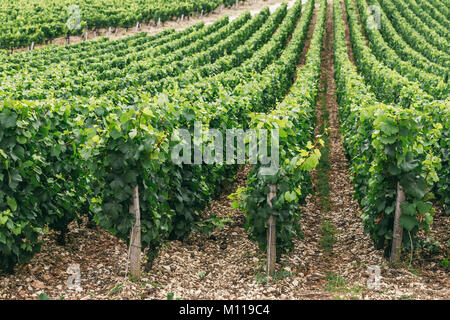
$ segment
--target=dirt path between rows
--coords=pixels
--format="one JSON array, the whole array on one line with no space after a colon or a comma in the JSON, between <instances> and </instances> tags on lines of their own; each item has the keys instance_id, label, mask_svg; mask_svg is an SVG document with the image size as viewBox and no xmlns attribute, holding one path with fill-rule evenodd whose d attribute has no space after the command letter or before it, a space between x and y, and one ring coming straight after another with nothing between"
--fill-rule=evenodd
<instances>
[{"instance_id":1,"label":"dirt path between rows","mask_svg":"<svg viewBox=\"0 0 450 320\"><path fill-rule=\"evenodd\" d=\"M322 153L323 157L314 175L314 184L316 195L310 198L307 204L309 210L305 211L302 225L305 234L304 245L309 246L309 251L315 252L309 264L316 269L311 277L311 281L324 298L338 299L342 298L355 299L373 298L373 292L367 289L367 279L366 268L370 265L381 265L383 260L379 253L374 250L370 238L363 231L363 226L359 215L361 211L358 204L353 198L353 187L351 182L338 121L338 107L334 77L333 45L334 37L333 29L332 0L328 0L327 15L322 55L321 78L320 89L318 99L316 133L324 133L319 131L322 127L328 127L325 147Z\"/></svg>"},{"instance_id":2,"label":"dirt path between rows","mask_svg":"<svg viewBox=\"0 0 450 320\"><path fill-rule=\"evenodd\" d=\"M305 64L306 60L306 56L309 49L312 37L316 23L317 19L317 6L313 9L313 13L308 29L303 49L302 48L302 53L299 59L298 64L298 68L303 66ZM297 72L295 72L294 75L293 79L293 83L295 83L297 79ZM287 95L290 91L292 87L289 87L286 93ZM303 8L302 10L302 15L303 13Z\"/></svg>"}]
</instances>

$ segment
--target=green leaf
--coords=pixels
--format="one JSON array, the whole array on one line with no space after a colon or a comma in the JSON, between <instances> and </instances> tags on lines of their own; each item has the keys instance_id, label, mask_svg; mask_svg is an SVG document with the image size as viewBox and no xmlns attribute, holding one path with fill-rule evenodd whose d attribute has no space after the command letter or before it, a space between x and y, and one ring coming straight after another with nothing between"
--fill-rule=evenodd
<instances>
[{"instance_id":1,"label":"green leaf","mask_svg":"<svg viewBox=\"0 0 450 320\"><path fill-rule=\"evenodd\" d=\"M413 158L415 157L414 156L412 152L408 152L404 160L400 165L400 167L403 171L408 172L414 170L419 164L417 160Z\"/></svg>"},{"instance_id":2,"label":"green leaf","mask_svg":"<svg viewBox=\"0 0 450 320\"><path fill-rule=\"evenodd\" d=\"M404 126L400 126L399 131L399 135L405 137L409 135L410 133L410 132L408 128Z\"/></svg>"},{"instance_id":3,"label":"green leaf","mask_svg":"<svg viewBox=\"0 0 450 320\"><path fill-rule=\"evenodd\" d=\"M121 137L122 135L122 133L118 130L116 129L118 128L113 128L110 132L110 136L115 140Z\"/></svg>"},{"instance_id":4,"label":"green leaf","mask_svg":"<svg viewBox=\"0 0 450 320\"><path fill-rule=\"evenodd\" d=\"M17 203L15 199L8 196L5 198L7 198L7 202L12 211L16 211L17 209Z\"/></svg>"},{"instance_id":5,"label":"green leaf","mask_svg":"<svg viewBox=\"0 0 450 320\"><path fill-rule=\"evenodd\" d=\"M16 125L17 115L15 114L9 114L3 113L1 114L0 115L0 123L5 129L13 127Z\"/></svg>"},{"instance_id":6,"label":"green leaf","mask_svg":"<svg viewBox=\"0 0 450 320\"><path fill-rule=\"evenodd\" d=\"M240 203L237 201L233 201L231 204L233 209L238 209L240 207Z\"/></svg>"},{"instance_id":7,"label":"green leaf","mask_svg":"<svg viewBox=\"0 0 450 320\"><path fill-rule=\"evenodd\" d=\"M19 235L21 233L22 229L23 228L19 225L14 227L13 226L12 231L15 235Z\"/></svg>"},{"instance_id":8,"label":"green leaf","mask_svg":"<svg viewBox=\"0 0 450 320\"><path fill-rule=\"evenodd\" d=\"M389 144L385 145L385 151L384 149L385 154L391 157L395 157L396 155L396 147L394 143L394 145L392 144Z\"/></svg>"},{"instance_id":9,"label":"green leaf","mask_svg":"<svg viewBox=\"0 0 450 320\"><path fill-rule=\"evenodd\" d=\"M399 130L397 125L392 119L386 118L385 121L381 122L380 126L380 130L387 135L392 135L398 132Z\"/></svg>"},{"instance_id":10,"label":"green leaf","mask_svg":"<svg viewBox=\"0 0 450 320\"><path fill-rule=\"evenodd\" d=\"M402 211L402 216L403 214L405 215L414 216L416 211L416 209L415 205L407 202L402 202L400 206Z\"/></svg>"},{"instance_id":11,"label":"green leaf","mask_svg":"<svg viewBox=\"0 0 450 320\"><path fill-rule=\"evenodd\" d=\"M9 218L7 217L9 216L0 216L0 226L5 225ZM0 231L0 236L3 235Z\"/></svg>"},{"instance_id":12,"label":"green leaf","mask_svg":"<svg viewBox=\"0 0 450 320\"><path fill-rule=\"evenodd\" d=\"M320 156L319 154L319 156L316 154L312 154L311 156L307 158L305 162L301 166L303 170L309 171L316 167L319 162Z\"/></svg>"},{"instance_id":13,"label":"green leaf","mask_svg":"<svg viewBox=\"0 0 450 320\"><path fill-rule=\"evenodd\" d=\"M409 231L413 231L411 230L417 225L417 221L415 216L402 215L401 214L399 223L401 227L402 227Z\"/></svg>"},{"instance_id":14,"label":"green leaf","mask_svg":"<svg viewBox=\"0 0 450 320\"><path fill-rule=\"evenodd\" d=\"M131 138L133 139L135 136L136 138L137 132L136 128L135 128L133 129L129 132L130 139Z\"/></svg>"},{"instance_id":15,"label":"green leaf","mask_svg":"<svg viewBox=\"0 0 450 320\"><path fill-rule=\"evenodd\" d=\"M432 204L431 202L427 202L419 201L416 206L417 206L417 211L422 215L426 213L432 208Z\"/></svg>"},{"instance_id":16,"label":"green leaf","mask_svg":"<svg viewBox=\"0 0 450 320\"><path fill-rule=\"evenodd\" d=\"M297 200L297 196L295 191L286 191L284 195L285 198L287 202L297 201L295 200Z\"/></svg>"},{"instance_id":17,"label":"green leaf","mask_svg":"<svg viewBox=\"0 0 450 320\"><path fill-rule=\"evenodd\" d=\"M19 144L25 144L27 142L27 138L22 136L17 136L16 139Z\"/></svg>"},{"instance_id":18,"label":"green leaf","mask_svg":"<svg viewBox=\"0 0 450 320\"><path fill-rule=\"evenodd\" d=\"M397 175L401 173L401 169L396 166L395 164L391 163L389 163L388 166L388 172L393 175Z\"/></svg>"},{"instance_id":19,"label":"green leaf","mask_svg":"<svg viewBox=\"0 0 450 320\"><path fill-rule=\"evenodd\" d=\"M395 141L396 143L397 137L395 136L382 137L384 136L380 137L380 140L385 144L393 144Z\"/></svg>"},{"instance_id":20,"label":"green leaf","mask_svg":"<svg viewBox=\"0 0 450 320\"><path fill-rule=\"evenodd\" d=\"M143 114L150 116L154 116L154 115L151 109L147 107L142 110Z\"/></svg>"},{"instance_id":21,"label":"green leaf","mask_svg":"<svg viewBox=\"0 0 450 320\"><path fill-rule=\"evenodd\" d=\"M6 159L8 158L7 154L3 151L5 150L0 149L0 155Z\"/></svg>"},{"instance_id":22,"label":"green leaf","mask_svg":"<svg viewBox=\"0 0 450 320\"><path fill-rule=\"evenodd\" d=\"M195 118L196 115L194 110L190 108L187 108L183 110L183 116L187 119L185 120L190 121Z\"/></svg>"},{"instance_id":23,"label":"green leaf","mask_svg":"<svg viewBox=\"0 0 450 320\"><path fill-rule=\"evenodd\" d=\"M402 184L404 188L406 193L418 199L422 199L427 191L427 184L425 179L421 177L420 176L417 180L405 185Z\"/></svg>"},{"instance_id":24,"label":"green leaf","mask_svg":"<svg viewBox=\"0 0 450 320\"><path fill-rule=\"evenodd\" d=\"M17 169L11 169L10 176L10 180L9 185L11 189L15 190L20 182L22 181L22 178Z\"/></svg>"},{"instance_id":25,"label":"green leaf","mask_svg":"<svg viewBox=\"0 0 450 320\"><path fill-rule=\"evenodd\" d=\"M0 232L0 243L6 244L7 242L6 235L5 237L4 233Z\"/></svg>"}]
</instances>

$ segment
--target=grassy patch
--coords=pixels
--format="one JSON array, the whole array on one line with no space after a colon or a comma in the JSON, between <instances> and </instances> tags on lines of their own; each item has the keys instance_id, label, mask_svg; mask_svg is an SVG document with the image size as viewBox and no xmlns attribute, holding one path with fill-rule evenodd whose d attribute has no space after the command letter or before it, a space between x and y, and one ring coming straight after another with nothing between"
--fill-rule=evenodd
<instances>
[{"instance_id":1,"label":"grassy patch","mask_svg":"<svg viewBox=\"0 0 450 320\"><path fill-rule=\"evenodd\" d=\"M38 297L38 300L50 300L47 294L45 293L40 293Z\"/></svg>"},{"instance_id":2,"label":"grassy patch","mask_svg":"<svg viewBox=\"0 0 450 320\"><path fill-rule=\"evenodd\" d=\"M257 273L255 276L255 281L259 284L267 283L268 281L268 279L266 273Z\"/></svg>"},{"instance_id":3,"label":"grassy patch","mask_svg":"<svg viewBox=\"0 0 450 320\"><path fill-rule=\"evenodd\" d=\"M117 283L114 288L111 289L109 293L110 296L114 295L121 291L122 291L123 287L123 284L121 283Z\"/></svg>"},{"instance_id":4,"label":"grassy patch","mask_svg":"<svg viewBox=\"0 0 450 320\"><path fill-rule=\"evenodd\" d=\"M365 287L359 285L353 286L349 286L347 281L342 278L342 276L331 272L330 272L326 274L326 291L333 292L347 293L351 293L353 295L350 297L352 300L359 299L356 295L361 293L361 292L365 290Z\"/></svg>"},{"instance_id":5,"label":"grassy patch","mask_svg":"<svg viewBox=\"0 0 450 320\"><path fill-rule=\"evenodd\" d=\"M292 276L292 273L286 270L280 270L275 272L274 273L270 278L269 278L266 272L260 272L255 275L255 280L258 284L262 284L269 283L269 280L271 278L274 281L282 280L284 279Z\"/></svg>"},{"instance_id":6,"label":"grassy patch","mask_svg":"<svg viewBox=\"0 0 450 320\"><path fill-rule=\"evenodd\" d=\"M330 189L329 178L331 167L329 159L330 149L330 145L328 129L329 119L329 112L327 108L325 94L320 96L319 105L322 112L322 117L319 130L324 142L324 146L321 150L321 157L317 169L317 188L319 203L324 216L331 210L330 197ZM330 221L324 218L322 224L322 232L321 247L326 253L330 253L336 240L334 236L337 232ZM325 80L324 85L324 92L326 92L327 84Z\"/></svg>"},{"instance_id":7,"label":"grassy patch","mask_svg":"<svg viewBox=\"0 0 450 320\"><path fill-rule=\"evenodd\" d=\"M280 270L282 271L277 271L272 275L273 280L281 280L286 278L292 276L292 273L286 270Z\"/></svg>"},{"instance_id":8,"label":"grassy patch","mask_svg":"<svg viewBox=\"0 0 450 320\"><path fill-rule=\"evenodd\" d=\"M322 223L322 236L320 244L323 250L328 253L332 251L333 246L336 241L336 239L334 235L338 232L337 231L333 226L333 225L330 221L326 220Z\"/></svg>"},{"instance_id":9,"label":"grassy patch","mask_svg":"<svg viewBox=\"0 0 450 320\"><path fill-rule=\"evenodd\" d=\"M346 285L349 283L343 279L342 276L335 274L331 272L326 274L326 279L327 281L326 286L326 290L331 292L342 291L347 291Z\"/></svg>"},{"instance_id":10,"label":"grassy patch","mask_svg":"<svg viewBox=\"0 0 450 320\"><path fill-rule=\"evenodd\" d=\"M449 268L450 264L449 259L447 258L443 258L441 261L440 266L441 264L441 267L445 268Z\"/></svg>"},{"instance_id":11,"label":"grassy patch","mask_svg":"<svg viewBox=\"0 0 450 320\"><path fill-rule=\"evenodd\" d=\"M319 199L319 204L325 213L330 211L330 195L329 174L331 166L329 160L330 147L328 129L327 131L329 120L329 113L326 107L326 100L324 95L321 98L320 104L322 111L322 122L319 129L321 135L324 142L324 146L321 150L321 155L317 169L317 188Z\"/></svg>"}]
</instances>

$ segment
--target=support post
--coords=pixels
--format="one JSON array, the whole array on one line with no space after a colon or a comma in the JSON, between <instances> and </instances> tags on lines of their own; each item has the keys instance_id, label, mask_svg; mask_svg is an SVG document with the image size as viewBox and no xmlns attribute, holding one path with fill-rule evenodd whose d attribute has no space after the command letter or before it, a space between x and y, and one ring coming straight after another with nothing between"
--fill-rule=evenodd
<instances>
[{"instance_id":1,"label":"support post","mask_svg":"<svg viewBox=\"0 0 450 320\"><path fill-rule=\"evenodd\" d=\"M139 195L138 186L136 186L133 191L133 202L130 208L130 212L133 212L135 216L135 224L132 229L130 239L130 254L129 258L130 262L130 271L132 280L140 280L141 258L141 229L140 216L139 199Z\"/></svg>"},{"instance_id":2,"label":"support post","mask_svg":"<svg viewBox=\"0 0 450 320\"><path fill-rule=\"evenodd\" d=\"M273 275L275 271L276 255L276 219L274 215L270 215L267 222L268 227L267 232L267 267L266 267L268 275ZM268 205L272 208L271 200L276 197L276 185L269 185L270 191L267 197L267 201Z\"/></svg>"},{"instance_id":3,"label":"support post","mask_svg":"<svg viewBox=\"0 0 450 320\"><path fill-rule=\"evenodd\" d=\"M391 263L396 263L399 261L402 243L403 229L400 225L401 209L401 203L405 201L405 194L402 186L397 182L397 195L394 222L393 236L390 260Z\"/></svg>"}]
</instances>

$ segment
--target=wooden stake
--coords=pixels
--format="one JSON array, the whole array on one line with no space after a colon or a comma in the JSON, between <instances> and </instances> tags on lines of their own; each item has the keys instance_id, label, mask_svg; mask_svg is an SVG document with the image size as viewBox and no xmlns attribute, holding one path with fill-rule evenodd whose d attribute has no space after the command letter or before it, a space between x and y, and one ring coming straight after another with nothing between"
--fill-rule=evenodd
<instances>
[{"instance_id":1,"label":"wooden stake","mask_svg":"<svg viewBox=\"0 0 450 320\"><path fill-rule=\"evenodd\" d=\"M403 229L400 225L401 209L401 203L405 201L405 194L402 186L397 182L397 192L396 207L394 221L393 237L392 244L390 259L390 263L395 263L399 261L402 243Z\"/></svg>"},{"instance_id":2,"label":"wooden stake","mask_svg":"<svg viewBox=\"0 0 450 320\"><path fill-rule=\"evenodd\" d=\"M130 211L135 215L135 224L132 229L130 239L130 254L129 258L130 262L130 271L132 280L140 280L141 258L141 229L140 218L139 199L139 195L138 186L135 186L133 193L133 202L130 207Z\"/></svg>"},{"instance_id":3,"label":"wooden stake","mask_svg":"<svg viewBox=\"0 0 450 320\"><path fill-rule=\"evenodd\" d=\"M267 232L267 263L266 270L269 275L273 275L275 271L276 255L276 219L274 215L270 215L267 222L268 227ZM267 197L267 201L268 205L272 208L271 200L276 197L276 185L269 185L270 191Z\"/></svg>"}]
</instances>

